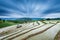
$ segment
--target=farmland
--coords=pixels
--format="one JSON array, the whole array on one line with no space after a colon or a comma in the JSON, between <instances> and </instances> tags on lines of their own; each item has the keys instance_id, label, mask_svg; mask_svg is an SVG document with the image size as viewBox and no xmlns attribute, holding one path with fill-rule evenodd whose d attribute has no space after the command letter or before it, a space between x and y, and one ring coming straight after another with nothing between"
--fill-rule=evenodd
<instances>
[{"instance_id":1,"label":"farmland","mask_svg":"<svg viewBox=\"0 0 60 40\"><path fill-rule=\"evenodd\" d=\"M0 38L6 40L4 39L8 40L12 40L10 39L17 40L40 40L38 39L43 40L54 40L55 37L58 32L59 30L60 32L60 26L59 28L60 24L60 20L42 20L44 21L40 20L42 21L37 21L24 23L20 24L22 23L19 24L18 22L19 26L21 27L18 27L18 25L16 25L4 28L1 29L1 33L0 34L2 38ZM3 36L3 34L4 34L4 35ZM4 36L6 37L3 37Z\"/></svg>"}]
</instances>

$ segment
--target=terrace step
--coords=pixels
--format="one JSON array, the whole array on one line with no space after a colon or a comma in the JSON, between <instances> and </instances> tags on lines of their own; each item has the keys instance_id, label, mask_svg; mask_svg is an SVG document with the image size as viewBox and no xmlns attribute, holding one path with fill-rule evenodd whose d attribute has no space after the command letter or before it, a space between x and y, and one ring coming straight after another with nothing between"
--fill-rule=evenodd
<instances>
[{"instance_id":1,"label":"terrace step","mask_svg":"<svg viewBox=\"0 0 60 40\"><path fill-rule=\"evenodd\" d=\"M47 24L45 25L40 28L35 29L29 32L18 37L12 40L25 40L25 38L26 38L30 35L40 32L51 26L55 25L53 24ZM48 25L49 25L49 26L48 27Z\"/></svg>"},{"instance_id":2,"label":"terrace step","mask_svg":"<svg viewBox=\"0 0 60 40\"><path fill-rule=\"evenodd\" d=\"M31 22L30 24L30 28L27 24L27 27L23 27L19 28L19 31L15 32L5 36L2 36L2 38L6 37L10 35L12 35L19 32L23 31L27 29L36 28L34 25L33 26ZM41 25L37 25L37 27L39 26L43 26ZM44 24L43 23L43 25L44 25ZM24 26L24 25L23 24L23 26ZM31 28L31 26L32 26L32 27Z\"/></svg>"},{"instance_id":3,"label":"terrace step","mask_svg":"<svg viewBox=\"0 0 60 40\"><path fill-rule=\"evenodd\" d=\"M36 30L36 32L38 32L43 30L55 24L46 24L46 25L40 28L39 27L34 29L29 29L22 32L21 32L13 36L11 36L5 39L11 39L14 38L15 36L20 36L20 37L18 37L17 39L21 40L19 38L21 37L25 37L33 33L35 33L35 30ZM23 36L20 36L22 34ZM49 25L48 27L47 25ZM26 32L27 34L25 34ZM24 33L25 35L23 35ZM42 29L42 28L44 28ZM32 31L30 32L30 31ZM30 31L29 31L30 30ZM28 32L28 33L27 32ZM15 39L14 40L15 40Z\"/></svg>"},{"instance_id":4,"label":"terrace step","mask_svg":"<svg viewBox=\"0 0 60 40\"><path fill-rule=\"evenodd\" d=\"M58 32L59 30L60 32L60 23L57 24L51 28L41 34L39 33L35 35L30 37L31 38L27 38L27 40L54 40L55 37Z\"/></svg>"}]
</instances>

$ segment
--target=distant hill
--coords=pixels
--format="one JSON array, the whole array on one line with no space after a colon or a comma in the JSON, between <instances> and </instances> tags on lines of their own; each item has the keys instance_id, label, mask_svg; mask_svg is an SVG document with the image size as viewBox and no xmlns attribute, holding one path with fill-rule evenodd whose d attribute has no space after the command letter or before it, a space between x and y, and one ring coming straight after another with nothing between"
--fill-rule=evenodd
<instances>
[{"instance_id":1,"label":"distant hill","mask_svg":"<svg viewBox=\"0 0 60 40\"><path fill-rule=\"evenodd\" d=\"M60 20L60 18L31 18L29 19L35 20ZM25 18L0 18L0 19L5 20L24 20ZM30 18L27 18L28 19Z\"/></svg>"},{"instance_id":2,"label":"distant hill","mask_svg":"<svg viewBox=\"0 0 60 40\"><path fill-rule=\"evenodd\" d=\"M20 20L24 20L26 18L0 18L0 19L5 20L16 20L16 19ZM29 19L36 20L41 20L45 18L31 18ZM27 17L27 19L28 19L28 18Z\"/></svg>"}]
</instances>

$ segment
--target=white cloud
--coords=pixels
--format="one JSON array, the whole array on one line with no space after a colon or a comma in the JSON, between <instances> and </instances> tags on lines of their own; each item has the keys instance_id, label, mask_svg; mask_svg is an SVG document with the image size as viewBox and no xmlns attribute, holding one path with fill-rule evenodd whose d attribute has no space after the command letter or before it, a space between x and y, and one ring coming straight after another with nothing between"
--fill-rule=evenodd
<instances>
[{"instance_id":1,"label":"white cloud","mask_svg":"<svg viewBox=\"0 0 60 40\"><path fill-rule=\"evenodd\" d=\"M50 13L45 16L42 17L44 18L60 18L60 13Z\"/></svg>"},{"instance_id":2,"label":"white cloud","mask_svg":"<svg viewBox=\"0 0 60 40\"><path fill-rule=\"evenodd\" d=\"M0 16L0 18L9 18L11 17L5 16Z\"/></svg>"},{"instance_id":3,"label":"white cloud","mask_svg":"<svg viewBox=\"0 0 60 40\"><path fill-rule=\"evenodd\" d=\"M22 15L17 14L19 13L12 13L10 14L9 15L9 16L15 18L20 18L24 16Z\"/></svg>"},{"instance_id":4,"label":"white cloud","mask_svg":"<svg viewBox=\"0 0 60 40\"><path fill-rule=\"evenodd\" d=\"M10 14L6 15L8 16L0 16L0 18L21 18L25 16L21 15L20 15L16 13L12 13Z\"/></svg>"},{"instance_id":5,"label":"white cloud","mask_svg":"<svg viewBox=\"0 0 60 40\"><path fill-rule=\"evenodd\" d=\"M43 16L44 15L43 12L48 9L49 5L47 4L44 5L42 4L38 5L33 6L35 5L31 6L33 7L32 13L27 14L28 17L35 18L39 18Z\"/></svg>"}]
</instances>

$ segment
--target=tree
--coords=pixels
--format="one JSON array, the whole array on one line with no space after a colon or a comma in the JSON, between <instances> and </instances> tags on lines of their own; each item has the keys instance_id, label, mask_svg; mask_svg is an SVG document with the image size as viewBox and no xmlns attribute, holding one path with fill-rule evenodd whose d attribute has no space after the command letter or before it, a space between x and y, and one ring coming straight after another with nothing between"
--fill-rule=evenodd
<instances>
[{"instance_id":1,"label":"tree","mask_svg":"<svg viewBox=\"0 0 60 40\"><path fill-rule=\"evenodd\" d=\"M0 22L2 20L0 17Z\"/></svg>"},{"instance_id":2,"label":"tree","mask_svg":"<svg viewBox=\"0 0 60 40\"><path fill-rule=\"evenodd\" d=\"M4 22L3 21L0 17L0 23Z\"/></svg>"},{"instance_id":3,"label":"tree","mask_svg":"<svg viewBox=\"0 0 60 40\"><path fill-rule=\"evenodd\" d=\"M33 20L30 18L24 18L24 22L27 22L25 23L30 22Z\"/></svg>"}]
</instances>

